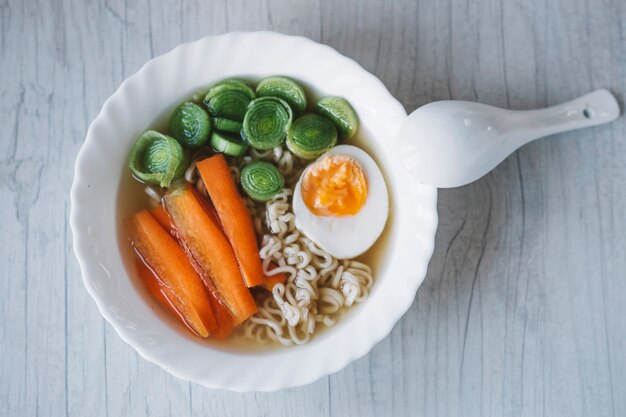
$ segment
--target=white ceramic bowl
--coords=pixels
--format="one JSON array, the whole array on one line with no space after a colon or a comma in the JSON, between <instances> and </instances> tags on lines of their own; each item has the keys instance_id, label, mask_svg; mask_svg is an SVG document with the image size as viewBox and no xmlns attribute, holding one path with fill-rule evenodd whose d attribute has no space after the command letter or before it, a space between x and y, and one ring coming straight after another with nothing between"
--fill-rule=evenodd
<instances>
[{"instance_id":1,"label":"white ceramic bowl","mask_svg":"<svg viewBox=\"0 0 626 417\"><path fill-rule=\"evenodd\" d=\"M336 371L365 354L391 331L394 325L407 310L425 276L433 248L437 222L436 205L436 190L413 182L398 159L395 134L406 117L406 111L378 79L350 59L343 56L331 48L301 37L293 37L270 32L254 32L212 36L179 46L170 52L151 60L125 81L107 101L90 127L77 159L71 195L71 223L75 251L86 287L104 317L123 339L147 359L159 365L175 376L210 387L241 391L267 391L307 384ZM124 262L126 248L119 247L124 237L118 235L120 220L117 211L118 188L126 167L128 152L134 140L160 117L168 114L175 105L200 89L229 76L258 78L282 73L301 81L317 94L342 95L353 104L359 116L364 147L379 162L386 177L391 197L391 214L388 224L388 240L384 255L375 267L378 272L369 299L354 308L331 329L322 333L306 346L258 351L232 348L227 345L206 343L187 335L150 305L149 300L134 282L134 271Z\"/></svg>"}]
</instances>

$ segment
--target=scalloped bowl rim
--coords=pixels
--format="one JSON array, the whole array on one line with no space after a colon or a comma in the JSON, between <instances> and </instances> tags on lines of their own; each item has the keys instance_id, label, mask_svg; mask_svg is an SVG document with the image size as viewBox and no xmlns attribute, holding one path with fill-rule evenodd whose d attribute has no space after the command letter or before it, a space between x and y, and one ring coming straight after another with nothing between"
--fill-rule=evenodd
<instances>
[{"instance_id":1,"label":"scalloped bowl rim","mask_svg":"<svg viewBox=\"0 0 626 417\"><path fill-rule=\"evenodd\" d=\"M268 53L279 53L288 47L316 54L326 60L317 60L322 74L330 64L341 67L338 77L360 94L375 96L380 103L363 111L376 127L378 117L390 126L386 136L393 136L406 116L406 111L379 80L353 60L342 55L331 47L317 43L307 38L268 32L233 32L222 35L208 36L196 41L182 44L170 51L150 60L135 73L123 81L117 90L105 101L100 112L92 122L77 157L71 193L70 225L73 235L73 245L85 286L101 313L124 341L130 345L143 357L182 379L196 382L208 387L240 391L269 391L311 383L322 377L338 371L369 352L373 346L389 334L393 327L412 304L416 292L424 279L433 250L437 222L437 189L415 183L402 176L404 167L383 166L387 178L393 177L398 188L407 188L409 192L394 193L398 220L404 221L396 242L389 243L397 250L409 256L402 243L415 244L419 255L403 261L403 269L393 264L388 267L398 272L410 266L412 273L402 277L393 277L403 288L376 288L376 307L384 309L384 314L364 307L370 300L365 301L358 312L352 312L321 337L302 347L279 349L268 354L248 354L211 349L191 342L157 321L142 321L137 316L137 308L145 315L149 307L139 305L127 306L108 296L102 285L113 287L117 281L110 281L122 263L120 254L110 252L111 241L101 241L96 225L90 216L96 194L88 180L98 168L93 153L111 144L101 138L103 129L112 128L110 119L124 120L124 105L135 98L132 92L156 74L164 74L176 65L177 57L185 54L216 51L234 45L252 51L255 44L267 45ZM208 368L203 361L193 368L189 358L204 358L218 369ZM175 103L159 103L163 109ZM176 355L181 347L185 349L185 355ZM150 323L145 332L140 323ZM366 314L370 318L369 322L359 317ZM276 73L284 73L278 64ZM294 71L312 71L303 67ZM128 147L133 138L125 138ZM390 157L398 157L392 149ZM356 103L360 118L362 113ZM115 293L118 298L125 294ZM124 308L135 308L129 312Z\"/></svg>"}]
</instances>

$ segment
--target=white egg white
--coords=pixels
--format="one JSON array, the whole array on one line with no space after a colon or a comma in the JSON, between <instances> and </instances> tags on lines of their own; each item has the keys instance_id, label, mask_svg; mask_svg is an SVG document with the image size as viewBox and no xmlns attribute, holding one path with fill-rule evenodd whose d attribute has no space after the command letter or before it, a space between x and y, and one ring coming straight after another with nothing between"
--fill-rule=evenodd
<instances>
[{"instance_id":1,"label":"white egg white","mask_svg":"<svg viewBox=\"0 0 626 417\"><path fill-rule=\"evenodd\" d=\"M357 147L349 145L340 145L333 148L319 158L329 155L343 155L348 156L359 162L364 172L367 182L368 194L366 202L359 212L355 215L335 217L331 216L319 216L312 213L303 201L301 191L301 183L306 171L304 171L295 188L293 198L293 207L296 227L310 239L334 257L341 259L348 259L353 258L367 251L376 241L384 229L389 214L389 200L387 188L382 174L376 163L365 151Z\"/></svg>"}]
</instances>

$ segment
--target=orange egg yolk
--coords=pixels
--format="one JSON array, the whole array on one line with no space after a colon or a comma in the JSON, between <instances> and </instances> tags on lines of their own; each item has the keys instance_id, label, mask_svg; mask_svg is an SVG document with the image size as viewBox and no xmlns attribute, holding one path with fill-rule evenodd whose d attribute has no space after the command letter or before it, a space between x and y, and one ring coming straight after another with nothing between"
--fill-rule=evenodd
<instances>
[{"instance_id":1,"label":"orange egg yolk","mask_svg":"<svg viewBox=\"0 0 626 417\"><path fill-rule=\"evenodd\" d=\"M360 164L352 158L344 155L328 155L311 165L307 170L302 180L301 189L303 201L311 212L320 216L331 216L335 217L353 215L359 212L367 200L368 191L366 177Z\"/></svg>"}]
</instances>

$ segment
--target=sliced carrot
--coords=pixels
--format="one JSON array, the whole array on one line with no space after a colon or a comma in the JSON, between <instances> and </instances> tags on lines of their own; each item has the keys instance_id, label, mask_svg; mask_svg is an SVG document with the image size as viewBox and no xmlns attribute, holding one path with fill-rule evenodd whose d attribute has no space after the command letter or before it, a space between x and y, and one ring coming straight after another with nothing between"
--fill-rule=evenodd
<instances>
[{"instance_id":1,"label":"sliced carrot","mask_svg":"<svg viewBox=\"0 0 626 417\"><path fill-rule=\"evenodd\" d=\"M156 275L138 256L135 263L139 277L152 296L158 301L160 305L182 324L191 332L196 335L201 336L196 331L193 326L182 313L183 308L179 299L168 287L161 285Z\"/></svg>"},{"instance_id":2,"label":"sliced carrot","mask_svg":"<svg viewBox=\"0 0 626 417\"><path fill-rule=\"evenodd\" d=\"M192 190L197 199L205 211L209 216L213 222L221 227L221 223L219 219L215 209L211 202L203 195L198 192L195 188L191 187Z\"/></svg>"},{"instance_id":3,"label":"sliced carrot","mask_svg":"<svg viewBox=\"0 0 626 417\"><path fill-rule=\"evenodd\" d=\"M176 229L175 228L174 224L171 218L165 209L162 205L159 205L154 208L150 210L150 213L161 226L172 235L172 237L176 238L176 234L171 232Z\"/></svg>"},{"instance_id":4,"label":"sliced carrot","mask_svg":"<svg viewBox=\"0 0 626 417\"><path fill-rule=\"evenodd\" d=\"M155 274L162 287L167 287L179 302L174 305L198 335L205 337L217 326L206 291L200 278L189 262L184 252L178 244L147 210L142 210L133 216L130 221L131 241L136 251L143 261Z\"/></svg>"},{"instance_id":5,"label":"sliced carrot","mask_svg":"<svg viewBox=\"0 0 626 417\"><path fill-rule=\"evenodd\" d=\"M195 258L188 247L184 242L181 242L186 253L192 265L196 271L201 277L204 283L208 293L215 318L217 323L217 328L210 334L217 339L224 339L228 337L236 326L235 319L223 300L222 296L215 286L210 275Z\"/></svg>"},{"instance_id":6,"label":"sliced carrot","mask_svg":"<svg viewBox=\"0 0 626 417\"><path fill-rule=\"evenodd\" d=\"M260 258L255 229L251 218L232 178L226 161L222 153L200 161L196 165L204 183L205 187L214 206L224 231L234 251L238 263L247 286L251 287L263 284L264 276Z\"/></svg>"},{"instance_id":7,"label":"sliced carrot","mask_svg":"<svg viewBox=\"0 0 626 417\"><path fill-rule=\"evenodd\" d=\"M232 315L226 306L211 293L211 302L216 319L217 323L217 328L210 334L214 337L218 339L224 339L228 337L232 332L235 327L235 323L234 319Z\"/></svg>"},{"instance_id":8,"label":"sliced carrot","mask_svg":"<svg viewBox=\"0 0 626 417\"><path fill-rule=\"evenodd\" d=\"M235 326L232 315L228 309L219 298L219 294L210 279L205 281L212 308L217 324L216 329L211 332L211 336L220 339L225 339L230 335ZM161 204L150 211L155 218L166 230L170 230L171 235L178 240L178 234L175 226L170 216ZM213 208L208 201L196 193L196 197L198 198L206 212L210 215L215 222L217 222L217 217ZM207 273L203 269L193 257L189 256L192 265L196 271L202 276ZM158 299L158 295L163 295L157 286L157 293L154 297ZM175 315L177 314L176 310L169 310ZM144 269L149 272L151 271L144 266Z\"/></svg>"},{"instance_id":9,"label":"sliced carrot","mask_svg":"<svg viewBox=\"0 0 626 417\"><path fill-rule=\"evenodd\" d=\"M280 283L284 284L287 280L287 276L283 273L276 273L278 274L270 275L266 276L263 285L263 287L270 291L271 291L276 284ZM271 263L270 262L268 270L271 271L277 267L275 264Z\"/></svg>"},{"instance_id":10,"label":"sliced carrot","mask_svg":"<svg viewBox=\"0 0 626 417\"><path fill-rule=\"evenodd\" d=\"M286 282L287 278L284 274L280 273L275 275L269 276L267 276L263 284L263 287L270 291L272 291L273 287L277 284L281 283L283 284Z\"/></svg>"},{"instance_id":11,"label":"sliced carrot","mask_svg":"<svg viewBox=\"0 0 626 417\"><path fill-rule=\"evenodd\" d=\"M202 276L206 285L210 282L214 284L221 299L232 314L235 324L239 324L245 320L257 311L256 305L253 298L243 280L233 250L218 224L207 213L189 185L171 190L165 197L165 207L173 220L178 231L181 241L195 260L206 273Z\"/></svg>"}]
</instances>

